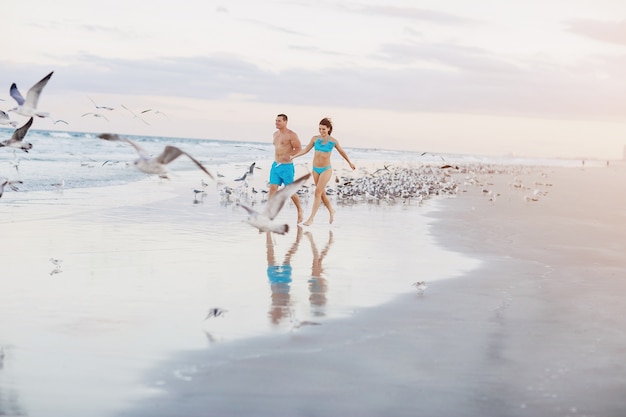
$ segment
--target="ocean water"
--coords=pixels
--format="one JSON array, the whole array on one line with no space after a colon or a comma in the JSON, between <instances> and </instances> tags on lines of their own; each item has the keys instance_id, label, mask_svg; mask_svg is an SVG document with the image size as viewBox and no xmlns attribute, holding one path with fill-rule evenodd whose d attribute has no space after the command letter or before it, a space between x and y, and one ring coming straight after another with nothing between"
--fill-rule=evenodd
<instances>
[{"instance_id":1,"label":"ocean water","mask_svg":"<svg viewBox=\"0 0 626 417\"><path fill-rule=\"evenodd\" d=\"M53 131L31 129L24 140L32 143L33 147L28 153L7 148L0 148L0 178L23 181L19 188L24 192L56 189L54 185L63 182L65 188L84 188L123 184L147 177L132 166L132 162L137 156L135 150L126 143L105 141L97 138L97 134L91 133ZM273 145L269 143L180 138L148 136L127 136L152 154L158 155L167 144L179 147L192 155L210 169L229 164L250 164L256 160L273 160ZM346 147L352 161L399 161L412 163L453 164L473 163L575 166L581 164L579 160L522 158L451 154L439 154L396 150L352 148ZM178 170L196 170L195 166L187 158L181 157L171 164ZM9 138L13 130L4 128L0 130L0 137ZM335 153L333 159L341 157Z\"/></svg>"}]
</instances>

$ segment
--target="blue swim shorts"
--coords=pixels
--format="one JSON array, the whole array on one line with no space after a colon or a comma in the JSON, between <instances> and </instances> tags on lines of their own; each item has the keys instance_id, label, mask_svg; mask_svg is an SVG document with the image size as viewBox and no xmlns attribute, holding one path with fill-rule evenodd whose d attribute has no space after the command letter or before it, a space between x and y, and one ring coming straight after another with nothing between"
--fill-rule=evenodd
<instances>
[{"instance_id":1,"label":"blue swim shorts","mask_svg":"<svg viewBox=\"0 0 626 417\"><path fill-rule=\"evenodd\" d=\"M293 163L279 163L274 161L271 167L269 181L270 184L275 184L279 186L291 184L294 180L295 171Z\"/></svg>"}]
</instances>

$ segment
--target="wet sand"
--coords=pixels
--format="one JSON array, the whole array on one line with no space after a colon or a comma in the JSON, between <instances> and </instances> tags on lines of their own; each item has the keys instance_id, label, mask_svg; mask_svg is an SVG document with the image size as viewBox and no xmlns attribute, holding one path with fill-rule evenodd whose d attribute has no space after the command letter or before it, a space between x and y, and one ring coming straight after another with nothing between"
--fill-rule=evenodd
<instances>
[{"instance_id":1,"label":"wet sand","mask_svg":"<svg viewBox=\"0 0 626 417\"><path fill-rule=\"evenodd\" d=\"M481 266L455 279L430 282L428 272L410 268L404 271L408 281L424 280L429 284L424 294L407 293L382 306L362 309L350 318L329 321L320 326L306 326L285 334L219 345L172 356L146 375L145 382L159 387L160 392L148 400L137 403L118 415L143 416L329 416L348 415L371 416L595 416L616 417L626 415L626 319L622 297L626 291L626 194L622 192L626 178L624 165L607 168L535 168L492 174L488 172L451 174L464 184L458 198L438 201L440 210L427 214L436 220L429 232L442 246L481 260ZM423 256L417 248L404 254L413 257Z\"/></svg>"},{"instance_id":2,"label":"wet sand","mask_svg":"<svg viewBox=\"0 0 626 417\"><path fill-rule=\"evenodd\" d=\"M2 415L55 416L110 416L133 407L135 403L163 389L163 380L143 380L146 372L183 350L207 350L260 336L279 336L296 332L300 323L315 322L318 328L335 319L355 316L361 309L387 302L397 295L411 290L411 277L402 274L407 270L430 271L431 279L444 279L476 265L477 261L442 250L427 235L427 205L373 207L364 204L338 207L335 223L330 228L326 209L320 210L317 223L305 229L297 227L295 207L287 205L278 218L290 224L292 230L284 236L267 236L243 222L246 212L235 204L236 196L247 187L234 180L248 167L226 166L217 169L224 176L217 185L196 172L175 172L169 182L153 178L120 186L47 192L6 192L0 204L0 225L7 248L1 252L0 345L4 353L0 375L0 411ZM257 207L262 207L263 192L251 193L251 187L264 188L269 165L261 162L246 189ZM270 278L269 267L285 271L287 262L291 268L291 281ZM170 370L177 381L191 381L187 366ZM406 250L418 247L427 257L406 257ZM212 307L228 310L223 316L206 318ZM194 193L207 180L206 194ZM225 185L233 187L232 194L224 194ZM306 172L306 166L298 166L298 174ZM303 198L307 210L311 199ZM379 239L386 233L394 239Z\"/></svg>"},{"instance_id":3,"label":"wet sand","mask_svg":"<svg viewBox=\"0 0 626 417\"><path fill-rule=\"evenodd\" d=\"M329 228L322 208L314 226L269 239L244 223L241 208L220 204L217 190L209 191L201 203L193 204L200 176L184 174L165 184L150 180L117 188L2 196L2 236L14 245L0 256L3 265L0 325L4 358L0 376L0 409L3 415L58 416L409 416L422 415L487 416L625 416L626 319L621 299L626 287L626 225L625 166L607 168L508 168L492 174L490 167L471 167L472 172L448 171L460 184L458 197L433 201L420 206L337 206L336 222ZM291 254L292 280L286 283L268 281L269 247L280 264ZM213 306L228 310L223 316L204 319ZM420 296L410 283L425 280L429 288ZM296 212L289 206L282 215L290 223ZM59 273L48 258L63 259ZM325 258L316 265L313 261L326 249Z\"/></svg>"}]
</instances>

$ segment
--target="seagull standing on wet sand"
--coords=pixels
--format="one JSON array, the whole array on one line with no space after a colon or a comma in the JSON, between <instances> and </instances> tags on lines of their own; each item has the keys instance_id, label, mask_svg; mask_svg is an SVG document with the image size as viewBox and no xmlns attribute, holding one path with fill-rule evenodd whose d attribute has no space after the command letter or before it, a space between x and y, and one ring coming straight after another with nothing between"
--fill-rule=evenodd
<instances>
[{"instance_id":1,"label":"seagull standing on wet sand","mask_svg":"<svg viewBox=\"0 0 626 417\"><path fill-rule=\"evenodd\" d=\"M16 149L20 149L27 153L33 147L32 143L24 142L23 139L26 135L33 122L33 118L32 117L22 126L16 129L13 133L10 139L0 142L0 147L8 147Z\"/></svg>"},{"instance_id":2,"label":"seagull standing on wet sand","mask_svg":"<svg viewBox=\"0 0 626 417\"><path fill-rule=\"evenodd\" d=\"M14 98L18 105L18 106L10 110L15 112L20 115L28 117L32 117L36 116L42 118L49 117L49 113L37 111L37 107L40 95L43 89L53 74L51 71L50 73L30 88L27 93L25 100L14 82L10 88L10 95Z\"/></svg>"},{"instance_id":3,"label":"seagull standing on wet sand","mask_svg":"<svg viewBox=\"0 0 626 417\"><path fill-rule=\"evenodd\" d=\"M127 138L121 137L116 134L104 133L97 136L101 139L112 141L122 141L132 145L139 154L139 158L134 161L135 166L141 171L147 174L154 174L164 179L169 179L166 165L173 161L181 155L185 155L212 179L214 179L213 175L198 161L189 154L174 146L167 145L161 154L155 157L151 157L144 149L134 142Z\"/></svg>"},{"instance_id":4,"label":"seagull standing on wet sand","mask_svg":"<svg viewBox=\"0 0 626 417\"><path fill-rule=\"evenodd\" d=\"M206 320L212 317L219 317L224 315L227 311L227 310L218 307L214 307L210 309L207 315L204 320Z\"/></svg>"},{"instance_id":5,"label":"seagull standing on wet sand","mask_svg":"<svg viewBox=\"0 0 626 417\"><path fill-rule=\"evenodd\" d=\"M286 202L304 183L312 174L308 173L281 189L272 196L265 205L262 212L258 212L252 208L239 202L238 205L245 209L249 215L246 222L255 227L261 232L273 232L279 234L284 234L288 232L289 228L289 224L278 224L273 221L278 214Z\"/></svg>"},{"instance_id":6,"label":"seagull standing on wet sand","mask_svg":"<svg viewBox=\"0 0 626 417\"><path fill-rule=\"evenodd\" d=\"M49 259L52 264L56 266L61 266L63 260L54 258L51 258Z\"/></svg>"},{"instance_id":7,"label":"seagull standing on wet sand","mask_svg":"<svg viewBox=\"0 0 626 417\"><path fill-rule=\"evenodd\" d=\"M418 289L418 293L422 295L427 287L426 283L423 281L419 281L412 284L412 285L416 287Z\"/></svg>"}]
</instances>

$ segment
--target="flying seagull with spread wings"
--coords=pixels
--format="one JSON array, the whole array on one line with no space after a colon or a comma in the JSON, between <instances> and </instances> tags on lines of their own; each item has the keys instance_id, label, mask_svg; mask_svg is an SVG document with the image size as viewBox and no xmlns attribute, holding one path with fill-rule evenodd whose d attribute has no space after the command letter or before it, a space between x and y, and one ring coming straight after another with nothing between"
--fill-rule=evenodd
<instances>
[{"instance_id":1,"label":"flying seagull with spread wings","mask_svg":"<svg viewBox=\"0 0 626 417\"><path fill-rule=\"evenodd\" d=\"M258 212L252 208L244 204L240 203L238 205L245 209L249 215L246 222L255 227L261 232L273 232L279 234L283 234L287 233L289 229L289 225L275 222L274 220L288 199L292 197L311 175L311 172L307 174L297 179L288 185L276 192L267 202L261 212Z\"/></svg>"},{"instance_id":2,"label":"flying seagull with spread wings","mask_svg":"<svg viewBox=\"0 0 626 417\"><path fill-rule=\"evenodd\" d=\"M112 141L123 141L133 146L139 155L139 158L134 161L135 166L141 171L145 173L158 175L160 178L169 179L166 165L183 155L186 156L211 178L214 179L213 175L196 159L186 152L175 146L167 145L159 156L153 157L144 149L136 143L127 138L114 134L108 133L104 133L97 136L102 139Z\"/></svg>"},{"instance_id":3,"label":"flying seagull with spread wings","mask_svg":"<svg viewBox=\"0 0 626 417\"><path fill-rule=\"evenodd\" d=\"M20 149L27 153L33 147L32 143L27 142L23 141L23 140L27 133L33 122L33 118L31 116L28 121L22 126L16 129L13 133L10 139L0 142L0 147L8 147L16 149Z\"/></svg>"},{"instance_id":4,"label":"flying seagull with spread wings","mask_svg":"<svg viewBox=\"0 0 626 417\"><path fill-rule=\"evenodd\" d=\"M32 117L36 116L42 118L49 117L49 113L37 111L37 106L41 92L48 82L53 74L53 72L52 71L29 89L26 95L26 99L25 100L14 82L10 88L10 95L14 98L18 105L18 106L10 110L15 112L20 115L28 117Z\"/></svg>"}]
</instances>

